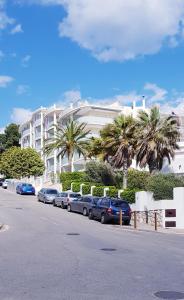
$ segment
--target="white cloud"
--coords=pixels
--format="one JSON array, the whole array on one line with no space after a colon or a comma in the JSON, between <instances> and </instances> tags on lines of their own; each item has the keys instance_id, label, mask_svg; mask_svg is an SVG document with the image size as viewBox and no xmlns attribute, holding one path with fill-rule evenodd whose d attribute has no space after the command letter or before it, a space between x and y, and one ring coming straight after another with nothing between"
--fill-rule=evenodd
<instances>
[{"instance_id":1,"label":"white cloud","mask_svg":"<svg viewBox=\"0 0 184 300\"><path fill-rule=\"evenodd\" d=\"M22 25L21 24L17 24L10 32L10 34L15 35L13 34L19 33L23 33Z\"/></svg>"},{"instance_id":2,"label":"white cloud","mask_svg":"<svg viewBox=\"0 0 184 300\"><path fill-rule=\"evenodd\" d=\"M31 56L29 55L27 55L23 57L21 61L21 65L24 67L28 67L30 59L31 59Z\"/></svg>"},{"instance_id":3,"label":"white cloud","mask_svg":"<svg viewBox=\"0 0 184 300\"><path fill-rule=\"evenodd\" d=\"M184 0L99 0L29 0L25 1L21 0L25 3L34 3L42 5L63 5L66 11L67 15L62 21L59 26L59 33L61 37L67 37L76 42L82 47L90 50L97 59L105 62L113 60L118 61L133 59L139 56L146 55L155 54L161 49L163 45L172 46L176 46L183 37L182 33L184 22Z\"/></svg>"},{"instance_id":4,"label":"white cloud","mask_svg":"<svg viewBox=\"0 0 184 300\"><path fill-rule=\"evenodd\" d=\"M28 85L18 85L17 88L16 92L18 95L22 95L28 93L30 88L29 87Z\"/></svg>"},{"instance_id":5,"label":"white cloud","mask_svg":"<svg viewBox=\"0 0 184 300\"><path fill-rule=\"evenodd\" d=\"M25 122L30 118L32 114L31 110L22 108L14 108L12 113L11 116L11 121L17 124L21 124Z\"/></svg>"},{"instance_id":6,"label":"white cloud","mask_svg":"<svg viewBox=\"0 0 184 300\"><path fill-rule=\"evenodd\" d=\"M152 83L146 83L144 87L144 91L145 90L153 92L153 95L149 97L149 103L152 104L159 101L160 103L160 101L164 101L168 92L164 89L157 86L156 84Z\"/></svg>"},{"instance_id":7,"label":"white cloud","mask_svg":"<svg viewBox=\"0 0 184 300\"><path fill-rule=\"evenodd\" d=\"M5 1L4 0L0 0L0 30L3 30L4 29L9 25L13 24L15 20L11 18L8 17L4 9L5 3Z\"/></svg>"},{"instance_id":8,"label":"white cloud","mask_svg":"<svg viewBox=\"0 0 184 300\"><path fill-rule=\"evenodd\" d=\"M65 107L71 103L73 103L81 99L81 92L78 90L72 89L74 90L70 90L63 93L60 98L57 102L56 105L59 106L65 106Z\"/></svg>"},{"instance_id":9,"label":"white cloud","mask_svg":"<svg viewBox=\"0 0 184 300\"><path fill-rule=\"evenodd\" d=\"M6 88L8 84L10 84L14 79L12 77L8 76L0 76L0 88Z\"/></svg>"}]
</instances>

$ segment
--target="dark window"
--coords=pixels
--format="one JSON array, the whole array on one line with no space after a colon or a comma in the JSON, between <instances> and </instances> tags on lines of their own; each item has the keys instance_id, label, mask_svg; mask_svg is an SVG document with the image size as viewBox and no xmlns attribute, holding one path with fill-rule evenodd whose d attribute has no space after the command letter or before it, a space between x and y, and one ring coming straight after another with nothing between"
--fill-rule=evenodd
<instances>
[{"instance_id":1,"label":"dark window","mask_svg":"<svg viewBox=\"0 0 184 300\"><path fill-rule=\"evenodd\" d=\"M111 205L117 207L126 208L126 210L129 206L127 202L119 200L111 200Z\"/></svg>"},{"instance_id":2,"label":"dark window","mask_svg":"<svg viewBox=\"0 0 184 300\"><path fill-rule=\"evenodd\" d=\"M62 197L67 197L67 193L60 193L59 196Z\"/></svg>"},{"instance_id":3,"label":"dark window","mask_svg":"<svg viewBox=\"0 0 184 300\"><path fill-rule=\"evenodd\" d=\"M109 206L109 203L110 201L106 199L102 199L104 200L101 200L101 204L99 205L105 206Z\"/></svg>"},{"instance_id":4,"label":"dark window","mask_svg":"<svg viewBox=\"0 0 184 300\"><path fill-rule=\"evenodd\" d=\"M80 198L82 196L79 194L72 193L68 195L70 196L68 197L75 198Z\"/></svg>"},{"instance_id":5,"label":"dark window","mask_svg":"<svg viewBox=\"0 0 184 300\"><path fill-rule=\"evenodd\" d=\"M45 192L48 194L55 194L53 195L58 194L57 190L53 189L49 189Z\"/></svg>"}]
</instances>

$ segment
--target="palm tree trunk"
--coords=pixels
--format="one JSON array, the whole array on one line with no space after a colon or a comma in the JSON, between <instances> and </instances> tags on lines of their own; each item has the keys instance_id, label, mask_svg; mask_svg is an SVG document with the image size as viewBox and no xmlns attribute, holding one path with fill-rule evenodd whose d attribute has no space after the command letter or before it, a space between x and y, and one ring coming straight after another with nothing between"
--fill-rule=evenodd
<instances>
[{"instance_id":1,"label":"palm tree trunk","mask_svg":"<svg viewBox=\"0 0 184 300\"><path fill-rule=\"evenodd\" d=\"M126 160L125 159L123 166L123 189L126 189L127 187L127 181L128 169L128 165Z\"/></svg>"},{"instance_id":2,"label":"palm tree trunk","mask_svg":"<svg viewBox=\"0 0 184 300\"><path fill-rule=\"evenodd\" d=\"M74 171L73 156L73 154L70 154L68 159L69 163L69 171L72 172Z\"/></svg>"}]
</instances>

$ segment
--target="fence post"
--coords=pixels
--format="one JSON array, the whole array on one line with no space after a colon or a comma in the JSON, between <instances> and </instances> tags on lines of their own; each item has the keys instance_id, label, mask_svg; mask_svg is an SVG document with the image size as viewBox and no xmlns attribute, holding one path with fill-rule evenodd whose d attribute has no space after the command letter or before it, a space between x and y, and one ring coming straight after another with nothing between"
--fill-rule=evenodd
<instances>
[{"instance_id":1,"label":"fence post","mask_svg":"<svg viewBox=\"0 0 184 300\"><path fill-rule=\"evenodd\" d=\"M119 213L120 219L119 218L120 223L120 226L122 226L122 209L120 209L120 215Z\"/></svg>"},{"instance_id":2,"label":"fence post","mask_svg":"<svg viewBox=\"0 0 184 300\"><path fill-rule=\"evenodd\" d=\"M157 231L157 212L155 210L154 215L155 228L155 231Z\"/></svg>"},{"instance_id":3,"label":"fence post","mask_svg":"<svg viewBox=\"0 0 184 300\"><path fill-rule=\"evenodd\" d=\"M137 214L135 210L134 212L134 229L138 228L137 227Z\"/></svg>"}]
</instances>

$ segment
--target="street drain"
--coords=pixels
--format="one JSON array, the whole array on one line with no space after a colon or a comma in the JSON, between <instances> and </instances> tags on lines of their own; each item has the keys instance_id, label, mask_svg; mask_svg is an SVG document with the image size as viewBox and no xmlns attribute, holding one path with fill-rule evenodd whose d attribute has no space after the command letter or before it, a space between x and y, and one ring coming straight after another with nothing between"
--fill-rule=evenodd
<instances>
[{"instance_id":1,"label":"street drain","mask_svg":"<svg viewBox=\"0 0 184 300\"><path fill-rule=\"evenodd\" d=\"M109 250L109 252L118 250L114 248L103 248L99 250L106 251L108 252Z\"/></svg>"},{"instance_id":2,"label":"street drain","mask_svg":"<svg viewBox=\"0 0 184 300\"><path fill-rule=\"evenodd\" d=\"M17 208L14 209L18 210L22 210L24 208L22 208L17 207Z\"/></svg>"},{"instance_id":3,"label":"street drain","mask_svg":"<svg viewBox=\"0 0 184 300\"><path fill-rule=\"evenodd\" d=\"M184 293L180 292L172 291L159 291L154 294L157 298L164 299L169 299L173 300L184 299Z\"/></svg>"},{"instance_id":4,"label":"street drain","mask_svg":"<svg viewBox=\"0 0 184 300\"><path fill-rule=\"evenodd\" d=\"M81 234L77 233L67 233L67 235L72 236L77 236Z\"/></svg>"}]
</instances>

